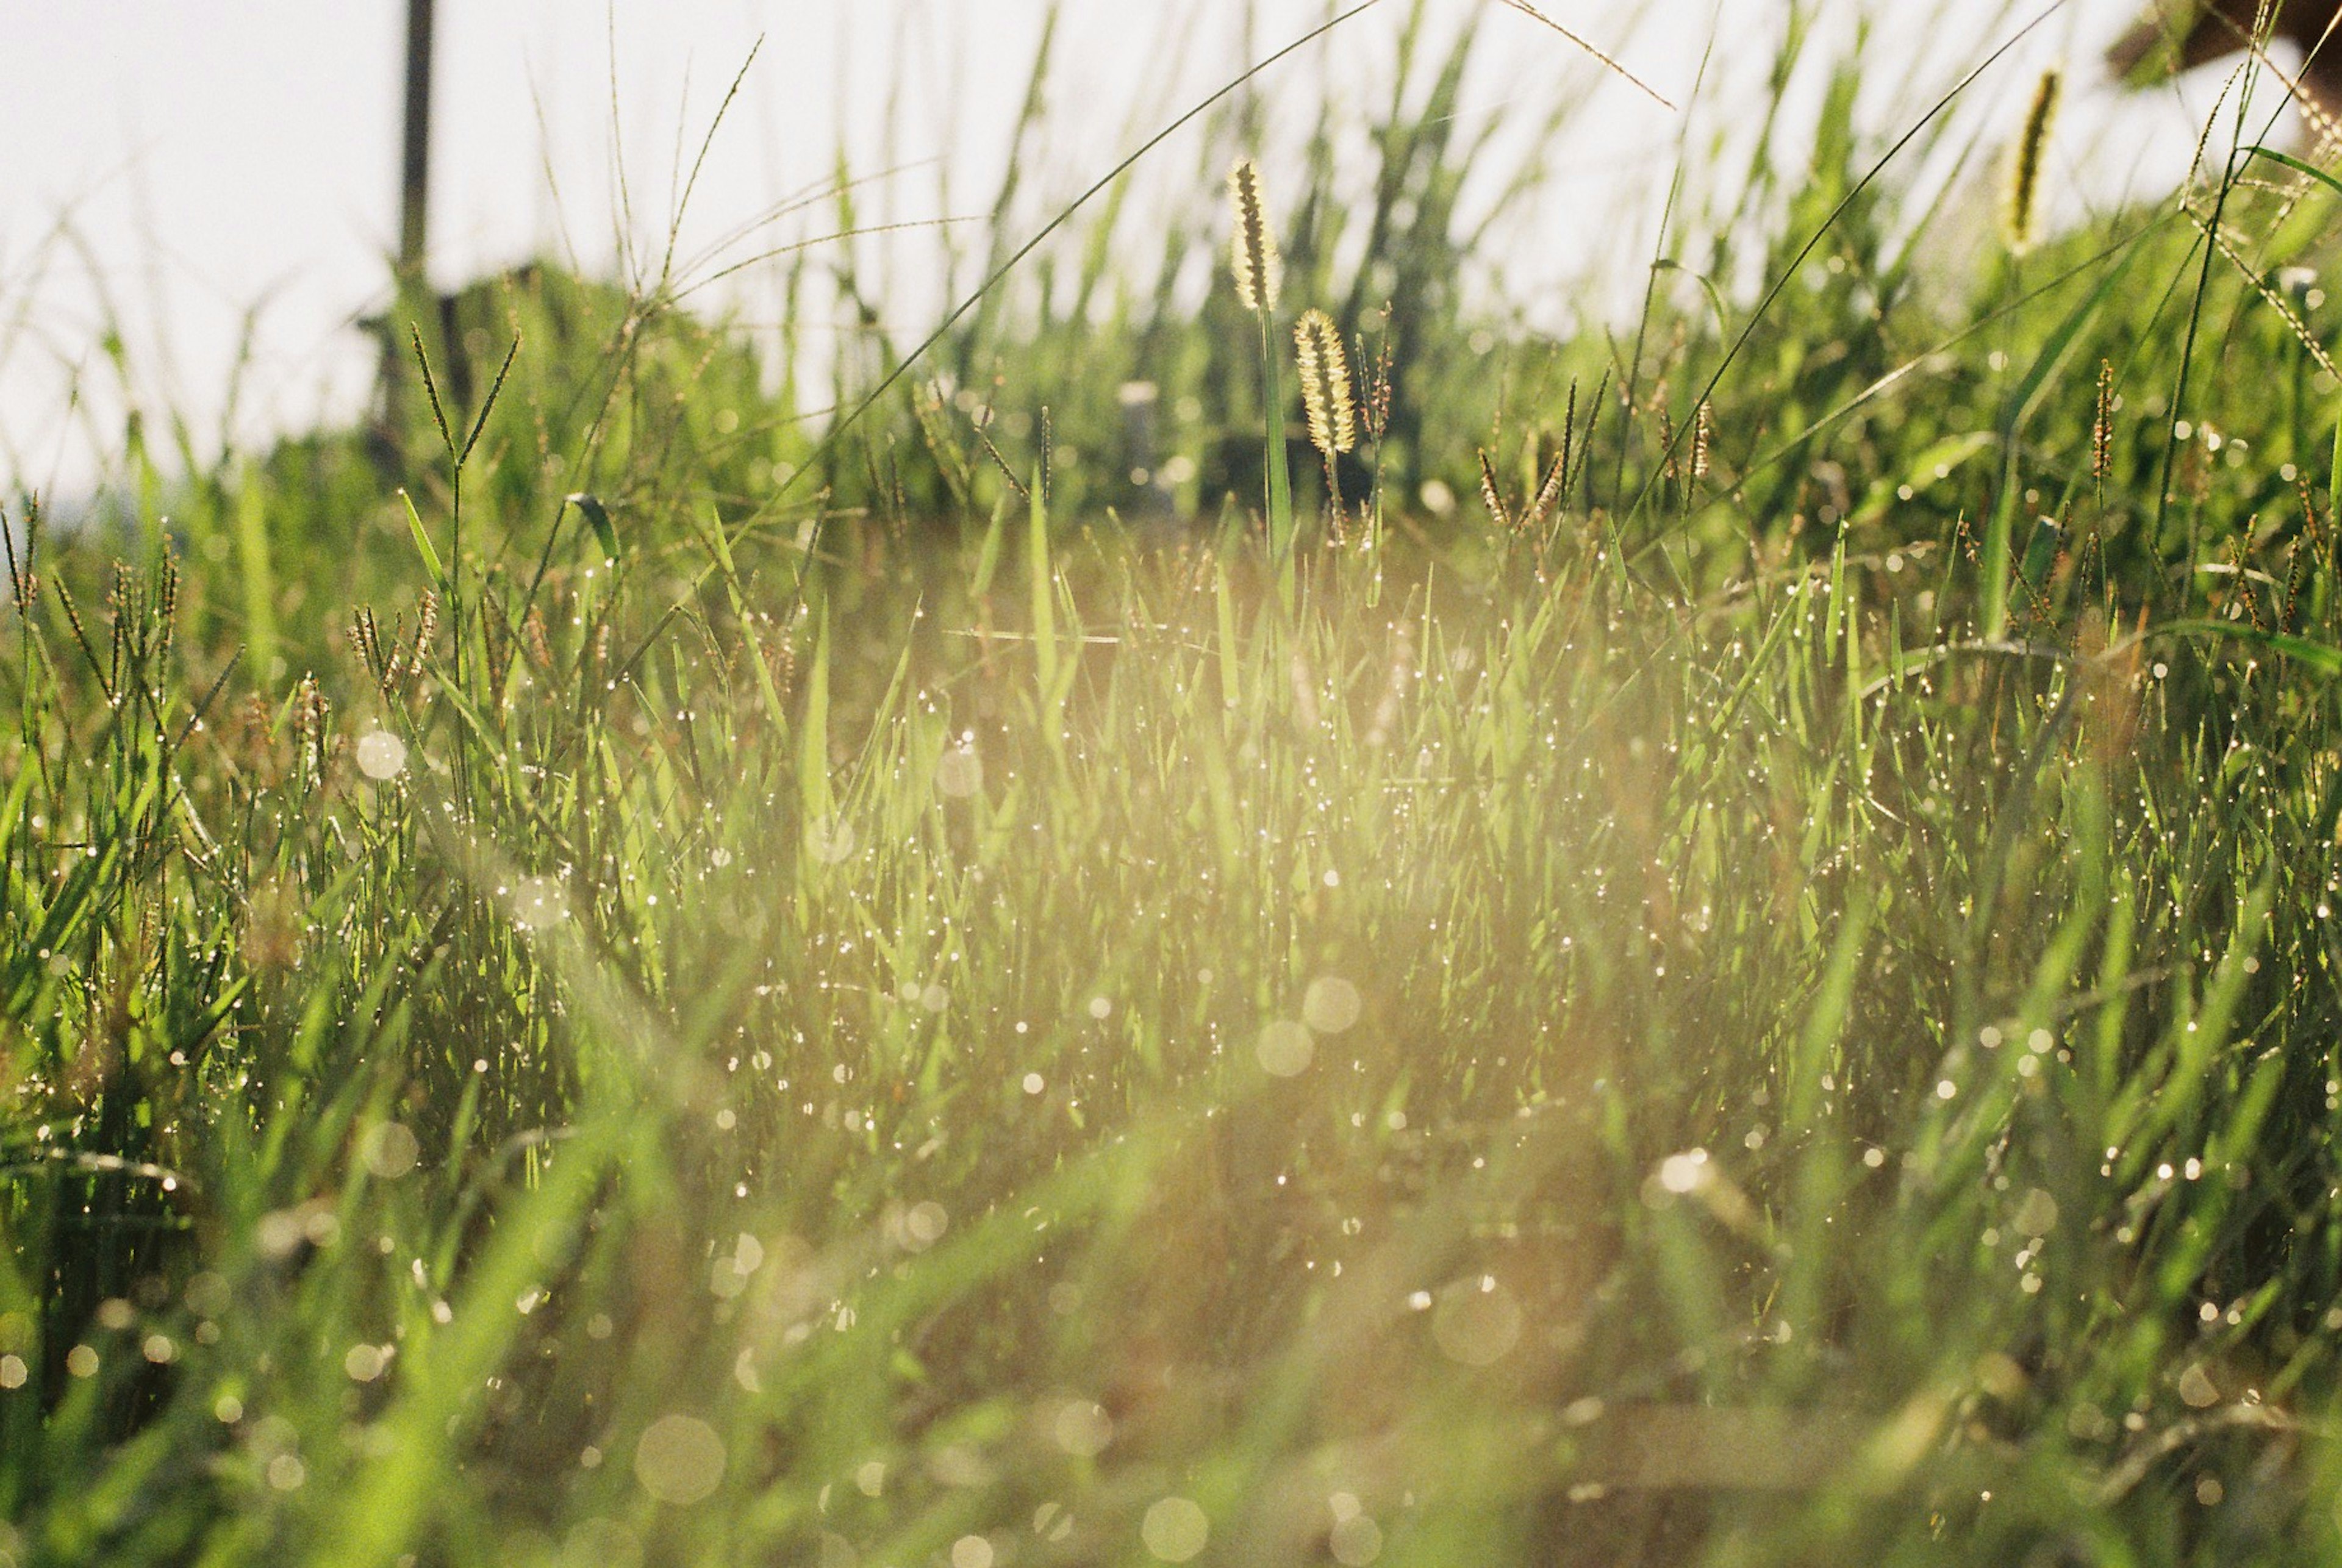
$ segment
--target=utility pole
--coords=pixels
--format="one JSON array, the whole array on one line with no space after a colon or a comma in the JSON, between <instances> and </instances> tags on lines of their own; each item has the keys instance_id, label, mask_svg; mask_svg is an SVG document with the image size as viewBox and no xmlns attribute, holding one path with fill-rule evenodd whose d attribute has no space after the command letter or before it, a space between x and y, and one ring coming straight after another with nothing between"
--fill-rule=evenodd
<instances>
[{"instance_id":1,"label":"utility pole","mask_svg":"<svg viewBox=\"0 0 2342 1568\"><path fill-rule=\"evenodd\" d=\"M401 285L421 283L425 248L434 19L434 0L407 0L407 19L403 140L400 183L400 226L398 266Z\"/></svg>"},{"instance_id":2,"label":"utility pole","mask_svg":"<svg viewBox=\"0 0 2342 1568\"><path fill-rule=\"evenodd\" d=\"M373 436L378 454L395 450L400 387L408 374L406 325L424 317L428 301L425 260L434 18L434 0L406 0L406 38L403 125L399 185L399 235L391 299L384 315L366 324L379 332L381 354Z\"/></svg>"}]
</instances>

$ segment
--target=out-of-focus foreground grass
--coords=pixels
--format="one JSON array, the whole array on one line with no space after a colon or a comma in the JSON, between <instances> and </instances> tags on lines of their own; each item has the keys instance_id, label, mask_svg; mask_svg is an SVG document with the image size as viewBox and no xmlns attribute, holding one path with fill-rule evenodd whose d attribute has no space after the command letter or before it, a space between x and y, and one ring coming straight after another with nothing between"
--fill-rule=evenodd
<instances>
[{"instance_id":1,"label":"out-of-focus foreground grass","mask_svg":"<svg viewBox=\"0 0 2342 1568\"><path fill-rule=\"evenodd\" d=\"M2337 198L2223 120L2186 192L2010 257L1912 204L1853 114L1860 60L1830 74L1807 168L1754 167L1690 285L1678 253L1632 335L1539 338L1457 294L1465 45L1408 67L1372 135L1329 115L1311 156L1262 175L1287 265L1271 345L1314 305L1351 345L1363 437L1325 482L1299 405L1264 409L1260 328L1224 275L1198 307L1176 278L1227 236L1216 180L1258 130L1245 93L1202 130L1198 208L1148 234L1111 206L991 298L847 427L910 345L857 330L816 388L670 299L530 268L459 299L375 424L208 464L131 432L114 520L15 541L0 759L0 1563L2296 1563L2340 1552L2342 1008L2332 308L2307 275ZM1298 544L1266 545L1263 429L1288 433ZM1379 161L1354 192L1328 149L1355 134ZM1973 256L1922 289L1917 257Z\"/></svg>"}]
</instances>

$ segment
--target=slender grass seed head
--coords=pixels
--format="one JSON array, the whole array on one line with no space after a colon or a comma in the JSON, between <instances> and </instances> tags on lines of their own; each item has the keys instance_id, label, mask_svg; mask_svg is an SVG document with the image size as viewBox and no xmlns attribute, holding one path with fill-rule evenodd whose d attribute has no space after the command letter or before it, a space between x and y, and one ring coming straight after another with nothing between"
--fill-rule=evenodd
<instances>
[{"instance_id":1,"label":"slender grass seed head","mask_svg":"<svg viewBox=\"0 0 2342 1568\"><path fill-rule=\"evenodd\" d=\"M1236 223L1231 245L1232 272L1238 297L1246 309L1261 315L1275 312L1280 292L1282 264L1265 211L1256 167L1249 158L1236 163L1228 178Z\"/></svg>"},{"instance_id":2,"label":"slender grass seed head","mask_svg":"<svg viewBox=\"0 0 2342 1568\"><path fill-rule=\"evenodd\" d=\"M1310 441L1323 457L1353 451L1357 441L1351 375L1340 334L1329 315L1314 308L1303 315L1295 326L1296 348Z\"/></svg>"},{"instance_id":3,"label":"slender grass seed head","mask_svg":"<svg viewBox=\"0 0 2342 1568\"><path fill-rule=\"evenodd\" d=\"M2062 73L2054 67L2044 72L2037 84L2021 134L2011 156L2007 197L2003 211L2004 238L2012 254L2021 255L2032 249L2038 237L2041 178L2046 153L2062 91Z\"/></svg>"}]
</instances>

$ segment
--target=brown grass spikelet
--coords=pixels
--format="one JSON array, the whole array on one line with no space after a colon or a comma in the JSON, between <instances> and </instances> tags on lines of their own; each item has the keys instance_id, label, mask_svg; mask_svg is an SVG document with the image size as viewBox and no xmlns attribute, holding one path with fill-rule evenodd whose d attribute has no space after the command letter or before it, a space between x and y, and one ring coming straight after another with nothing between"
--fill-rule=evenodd
<instances>
[{"instance_id":1,"label":"brown grass spikelet","mask_svg":"<svg viewBox=\"0 0 2342 1568\"><path fill-rule=\"evenodd\" d=\"M435 637L439 608L438 594L435 589L425 589L418 599L415 640L415 665L419 669Z\"/></svg>"},{"instance_id":2,"label":"brown grass spikelet","mask_svg":"<svg viewBox=\"0 0 2342 1568\"><path fill-rule=\"evenodd\" d=\"M2102 359L2098 373L2092 434L2092 472L2098 504L2104 505L2105 483L2111 468L2111 444L2114 394L2112 367L2109 361Z\"/></svg>"},{"instance_id":3,"label":"brown grass spikelet","mask_svg":"<svg viewBox=\"0 0 2342 1568\"><path fill-rule=\"evenodd\" d=\"M1511 533L1515 521L1503 497L1494 465L1485 449L1479 453L1479 468L1482 501L1490 517L1500 532Z\"/></svg>"},{"instance_id":4,"label":"brown grass spikelet","mask_svg":"<svg viewBox=\"0 0 2342 1568\"><path fill-rule=\"evenodd\" d=\"M1341 337L1332 319L1320 310L1313 309L1302 315L1295 328L1296 360L1300 372L1307 427L1312 444L1324 457L1352 452L1357 443L1352 377Z\"/></svg>"},{"instance_id":5,"label":"brown grass spikelet","mask_svg":"<svg viewBox=\"0 0 2342 1568\"><path fill-rule=\"evenodd\" d=\"M345 634L346 640L375 679L378 687L387 694L386 665L381 644L377 623L370 606L361 605L355 611Z\"/></svg>"},{"instance_id":6,"label":"brown grass spikelet","mask_svg":"<svg viewBox=\"0 0 2342 1568\"><path fill-rule=\"evenodd\" d=\"M540 607L532 604L523 621L520 630L521 640L529 662L540 671L548 673L553 669L554 662L547 635L545 622Z\"/></svg>"},{"instance_id":7,"label":"brown grass spikelet","mask_svg":"<svg viewBox=\"0 0 2342 1568\"><path fill-rule=\"evenodd\" d=\"M19 558L14 532L8 527L5 506L0 508L0 552L4 552L14 604L21 616L28 619L38 598L39 580L35 568L39 539L40 515L36 500L28 505L24 528L25 544L23 557Z\"/></svg>"},{"instance_id":8,"label":"brown grass spikelet","mask_svg":"<svg viewBox=\"0 0 2342 1568\"><path fill-rule=\"evenodd\" d=\"M1525 531L1539 532L1556 512L1566 481L1570 455L1568 441L1566 434L1548 466L1536 496L1526 515L1523 525Z\"/></svg>"},{"instance_id":9,"label":"brown grass spikelet","mask_svg":"<svg viewBox=\"0 0 2342 1568\"><path fill-rule=\"evenodd\" d=\"M2004 237L2010 252L2020 256L2031 249L2038 237L2040 190L2046 151L2062 92L2062 74L2054 67L2044 72L2037 84L2018 140L2012 152L2003 217Z\"/></svg>"},{"instance_id":10,"label":"brown grass spikelet","mask_svg":"<svg viewBox=\"0 0 2342 1568\"><path fill-rule=\"evenodd\" d=\"M1282 263L1265 211L1257 170L1251 159L1241 159L1230 172L1229 185L1236 220L1231 245L1231 267L1238 298L1246 310L1264 315L1276 310L1281 285Z\"/></svg>"},{"instance_id":11,"label":"brown grass spikelet","mask_svg":"<svg viewBox=\"0 0 2342 1568\"><path fill-rule=\"evenodd\" d=\"M314 781L322 783L327 759L330 736L331 702L324 694L314 673L305 673L296 689L292 714L293 727L302 759Z\"/></svg>"}]
</instances>

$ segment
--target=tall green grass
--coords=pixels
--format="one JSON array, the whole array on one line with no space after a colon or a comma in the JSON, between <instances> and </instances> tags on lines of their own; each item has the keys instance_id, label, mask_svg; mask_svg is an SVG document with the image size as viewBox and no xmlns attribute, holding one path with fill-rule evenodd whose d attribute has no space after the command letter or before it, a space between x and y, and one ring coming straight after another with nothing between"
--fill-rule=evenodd
<instances>
[{"instance_id":1,"label":"tall green grass","mask_svg":"<svg viewBox=\"0 0 2342 1568\"><path fill-rule=\"evenodd\" d=\"M1171 225L1151 295L1119 211L1070 219L1093 304L1024 310L1006 284L850 424L676 300L531 269L468 291L376 423L142 484L116 538L13 513L0 846L0 1558L23 1563L2289 1563L2332 1554L2342 1260L2335 584L2329 308L2279 267L2314 255L2335 196L2317 177L2229 147L2167 209L2120 214L1933 295L1913 271L1954 210L1909 211L1889 145L1856 117L1861 61L1828 65L1810 162L1713 196L1770 221L1745 291L1738 225L1681 292L1696 225L1669 229L1635 338L1543 340L1452 290L1468 33L1378 123L1376 185L1354 202L1325 159L1292 170L1287 295L1358 342L1367 449L1339 484L1389 528L1279 539L1255 505L1286 427L1224 269L1198 307L1167 280L1227 236ZM1202 211L1248 125L1240 93L1211 131ZM1355 280L1333 275L1344 223L1370 236Z\"/></svg>"}]
</instances>

